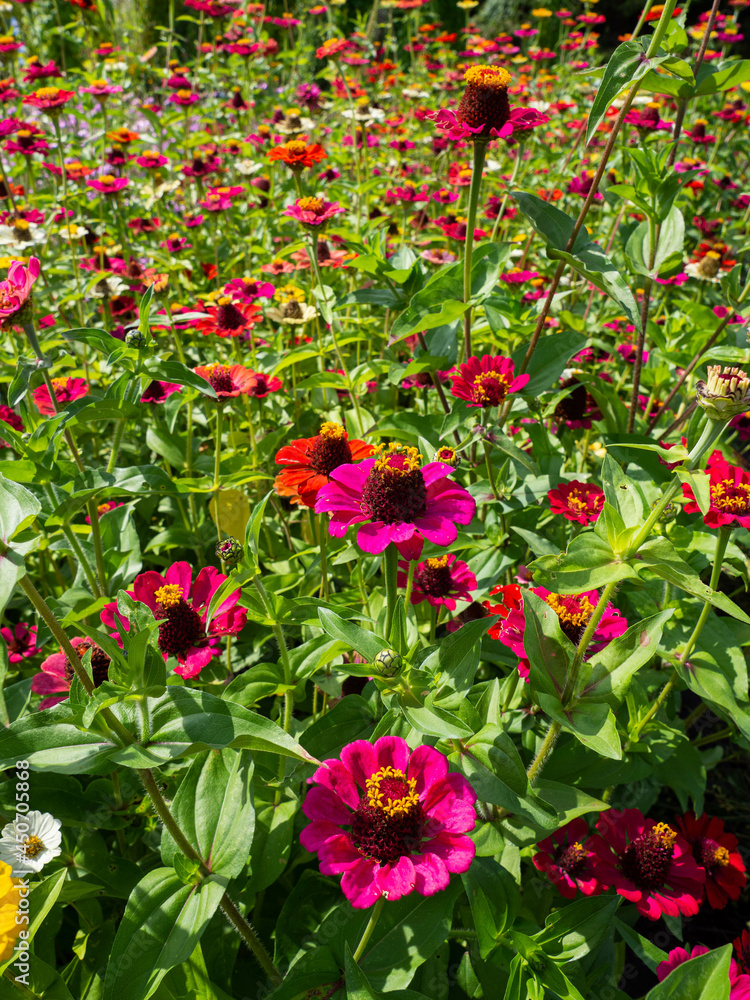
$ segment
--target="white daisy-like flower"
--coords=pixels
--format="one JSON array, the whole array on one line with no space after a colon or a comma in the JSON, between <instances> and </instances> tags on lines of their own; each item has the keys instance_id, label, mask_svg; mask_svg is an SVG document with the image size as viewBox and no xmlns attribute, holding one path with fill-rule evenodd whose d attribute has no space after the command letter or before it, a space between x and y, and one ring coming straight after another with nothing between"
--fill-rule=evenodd
<instances>
[{"instance_id":1,"label":"white daisy-like flower","mask_svg":"<svg viewBox=\"0 0 750 1000\"><path fill-rule=\"evenodd\" d=\"M0 860L10 865L15 874L41 871L45 864L61 854L61 821L50 814L31 809L25 816L21 816L4 827L0 836Z\"/></svg>"},{"instance_id":2,"label":"white daisy-like flower","mask_svg":"<svg viewBox=\"0 0 750 1000\"><path fill-rule=\"evenodd\" d=\"M16 219L12 225L0 225L0 245L14 249L21 253L27 245L42 243L46 241L46 233L42 226L24 219Z\"/></svg>"}]
</instances>

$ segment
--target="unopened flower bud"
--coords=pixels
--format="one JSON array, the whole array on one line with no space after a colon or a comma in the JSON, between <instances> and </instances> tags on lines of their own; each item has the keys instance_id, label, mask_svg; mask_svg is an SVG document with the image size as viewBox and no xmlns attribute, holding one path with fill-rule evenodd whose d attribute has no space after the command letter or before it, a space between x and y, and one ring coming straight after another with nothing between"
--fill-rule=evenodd
<instances>
[{"instance_id":1,"label":"unopened flower bud","mask_svg":"<svg viewBox=\"0 0 750 1000\"><path fill-rule=\"evenodd\" d=\"M393 677L400 668L402 659L399 653L392 649L387 649L378 653L373 662L380 669L380 673L386 677Z\"/></svg>"},{"instance_id":2,"label":"unopened flower bud","mask_svg":"<svg viewBox=\"0 0 750 1000\"><path fill-rule=\"evenodd\" d=\"M243 553L243 545L235 538L230 536L217 544L215 551L216 556L227 566L234 566L241 560Z\"/></svg>"},{"instance_id":3,"label":"unopened flower bud","mask_svg":"<svg viewBox=\"0 0 750 1000\"><path fill-rule=\"evenodd\" d=\"M127 332L125 338L125 344L129 347L139 350L145 346L146 339L139 329L134 329Z\"/></svg>"},{"instance_id":4,"label":"unopened flower bud","mask_svg":"<svg viewBox=\"0 0 750 1000\"><path fill-rule=\"evenodd\" d=\"M664 524L669 523L677 517L680 511L679 506L672 502L668 502L658 516L658 521ZM659 501L655 501L652 505L653 509Z\"/></svg>"},{"instance_id":5,"label":"unopened flower bud","mask_svg":"<svg viewBox=\"0 0 750 1000\"><path fill-rule=\"evenodd\" d=\"M726 421L750 409L750 380L745 372L736 367L726 368L717 365L707 367L707 381L699 380L696 385L696 398L699 406L703 407L710 419Z\"/></svg>"}]
</instances>

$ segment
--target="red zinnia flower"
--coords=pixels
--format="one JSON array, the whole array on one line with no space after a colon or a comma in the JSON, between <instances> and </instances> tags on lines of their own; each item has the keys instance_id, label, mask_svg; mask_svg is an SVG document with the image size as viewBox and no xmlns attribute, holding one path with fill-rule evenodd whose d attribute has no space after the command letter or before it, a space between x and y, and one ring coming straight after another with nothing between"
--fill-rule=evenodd
<instances>
[{"instance_id":1,"label":"red zinnia flower","mask_svg":"<svg viewBox=\"0 0 750 1000\"><path fill-rule=\"evenodd\" d=\"M595 865L597 876L607 888L613 887L617 893L635 904L639 914L655 921L663 914L675 917L680 914L691 916L697 914L704 890L705 873L692 856L688 842L667 824L648 819L637 809L613 810L602 813L596 826L598 833L590 839L589 846L597 858Z\"/></svg>"},{"instance_id":2,"label":"red zinnia flower","mask_svg":"<svg viewBox=\"0 0 750 1000\"><path fill-rule=\"evenodd\" d=\"M492 625L488 631L488 636L494 639L499 639L504 621L512 611L522 611L523 604L521 588L515 584L494 586L490 591L490 597L499 598L499 603L494 603L489 600L482 601L482 605L488 615L499 615L501 620Z\"/></svg>"},{"instance_id":3,"label":"red zinnia flower","mask_svg":"<svg viewBox=\"0 0 750 1000\"><path fill-rule=\"evenodd\" d=\"M574 480L569 482L563 483L548 492L552 513L561 514L568 520L584 525L595 523L601 514L605 501L604 491L597 485Z\"/></svg>"},{"instance_id":4,"label":"red zinnia flower","mask_svg":"<svg viewBox=\"0 0 750 1000\"><path fill-rule=\"evenodd\" d=\"M280 392L283 388L281 380L276 377L270 376L262 372L252 371L253 381L248 394L256 398L264 398L273 393Z\"/></svg>"},{"instance_id":5,"label":"red zinnia flower","mask_svg":"<svg viewBox=\"0 0 750 1000\"><path fill-rule=\"evenodd\" d=\"M735 521L743 527L750 528L750 473L741 468L733 466L725 461L718 461L707 469L710 479L709 489L710 505L708 513L703 517L704 523L710 527L715 528L730 524ZM700 512L691 487L683 483L683 495L690 500L683 508L686 513Z\"/></svg>"},{"instance_id":6,"label":"red zinnia flower","mask_svg":"<svg viewBox=\"0 0 750 1000\"><path fill-rule=\"evenodd\" d=\"M18 623L11 627L3 627L0 632L6 643L8 651L8 659L11 664L22 662L24 658L31 657L39 653L39 648L36 643L37 635L37 626L29 626L23 623Z\"/></svg>"},{"instance_id":7,"label":"red zinnia flower","mask_svg":"<svg viewBox=\"0 0 750 1000\"><path fill-rule=\"evenodd\" d=\"M566 899L573 899L579 889L585 895L598 895L603 891L594 868L595 856L583 843L589 835L588 825L583 818L577 817L548 837L538 843L539 852L533 856L532 860L537 870L546 874Z\"/></svg>"},{"instance_id":8,"label":"red zinnia flower","mask_svg":"<svg viewBox=\"0 0 750 1000\"><path fill-rule=\"evenodd\" d=\"M51 114L59 111L69 99L75 96L73 91L66 91L53 86L41 88L23 98L23 103L37 108Z\"/></svg>"},{"instance_id":9,"label":"red zinnia flower","mask_svg":"<svg viewBox=\"0 0 750 1000\"><path fill-rule=\"evenodd\" d=\"M209 382L219 398L237 397L241 394L251 394L255 381L255 377L253 373L242 365L237 364L229 366L218 363L214 363L204 366L199 366L194 369L195 373Z\"/></svg>"},{"instance_id":10,"label":"red zinnia flower","mask_svg":"<svg viewBox=\"0 0 750 1000\"><path fill-rule=\"evenodd\" d=\"M319 144L308 144L303 140L289 140L285 144L272 148L267 155L271 161L282 161L294 171L299 173L302 169L310 167L326 158L327 154Z\"/></svg>"},{"instance_id":11,"label":"red zinnia flower","mask_svg":"<svg viewBox=\"0 0 750 1000\"><path fill-rule=\"evenodd\" d=\"M448 554L435 558L430 558L418 564L414 576L411 603L416 605L426 599L431 606L436 607L444 606L452 611L456 609L456 599L472 602L471 591L477 587L476 577L465 562L456 559L455 555ZM408 563L400 561L397 581L398 587L405 587L407 582Z\"/></svg>"},{"instance_id":12,"label":"red zinnia flower","mask_svg":"<svg viewBox=\"0 0 750 1000\"><path fill-rule=\"evenodd\" d=\"M275 492L280 496L289 498L292 503L314 508L320 488L330 482L330 473L341 465L350 464L370 457L375 450L373 446L361 440L349 440L347 432L339 424L327 422L322 425L319 435L306 439L298 439L281 448L275 458L275 463L286 466L276 477L274 485Z\"/></svg>"},{"instance_id":13,"label":"red zinnia flower","mask_svg":"<svg viewBox=\"0 0 750 1000\"><path fill-rule=\"evenodd\" d=\"M529 380L530 376L526 374L513 378L514 364L512 360L506 357L495 357L486 354L480 359L473 356L460 366L459 374L452 376L452 395L468 401L467 405L471 407L485 407L498 406L508 394L522 389Z\"/></svg>"},{"instance_id":14,"label":"red zinnia flower","mask_svg":"<svg viewBox=\"0 0 750 1000\"><path fill-rule=\"evenodd\" d=\"M217 300L217 305L206 310L210 317L196 322L196 330L203 335L215 334L220 337L236 337L241 335L244 331L257 325L262 319L262 311L260 307L253 304L234 304L229 296L223 296Z\"/></svg>"},{"instance_id":15,"label":"red zinnia flower","mask_svg":"<svg viewBox=\"0 0 750 1000\"><path fill-rule=\"evenodd\" d=\"M703 814L699 818L691 811L676 819L675 825L689 843L696 861L706 871L706 898L712 909L721 909L731 900L737 900L746 882L745 866L737 847L737 838L725 830L723 820Z\"/></svg>"}]
</instances>

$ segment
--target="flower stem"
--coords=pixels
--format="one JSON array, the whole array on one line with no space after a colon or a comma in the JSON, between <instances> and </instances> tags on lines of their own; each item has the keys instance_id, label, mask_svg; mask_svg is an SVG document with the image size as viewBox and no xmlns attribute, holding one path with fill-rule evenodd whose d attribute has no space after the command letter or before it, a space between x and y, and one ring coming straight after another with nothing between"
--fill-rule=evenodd
<instances>
[{"instance_id":1,"label":"flower stem","mask_svg":"<svg viewBox=\"0 0 750 1000\"><path fill-rule=\"evenodd\" d=\"M561 731L561 724L553 720L538 751L527 772L528 781L532 785L538 776L547 760Z\"/></svg>"},{"instance_id":2,"label":"flower stem","mask_svg":"<svg viewBox=\"0 0 750 1000\"><path fill-rule=\"evenodd\" d=\"M571 668L567 677L561 700L563 706L567 707L574 696L579 673L587 648L617 586L617 582L612 582L605 586L578 645Z\"/></svg>"},{"instance_id":3,"label":"flower stem","mask_svg":"<svg viewBox=\"0 0 750 1000\"><path fill-rule=\"evenodd\" d=\"M475 140L473 144L474 153L467 222L464 259L463 303L469 303L471 299L471 271L474 231L478 201L487 146L487 140ZM464 360L468 360L471 355L472 348L471 341L471 308L464 313Z\"/></svg>"},{"instance_id":4,"label":"flower stem","mask_svg":"<svg viewBox=\"0 0 750 1000\"><path fill-rule=\"evenodd\" d=\"M657 698L642 720L633 729L626 746L626 750L639 739L641 733L651 719L656 715L679 680L679 672L675 669ZM724 558L732 530L730 526L722 526L719 531L713 567L709 586L712 591L716 591L717 586L723 565ZM682 664L686 664L690 655L696 644L710 613L711 603L707 600L704 605L699 618L683 650L679 655L679 660Z\"/></svg>"},{"instance_id":5,"label":"flower stem","mask_svg":"<svg viewBox=\"0 0 750 1000\"><path fill-rule=\"evenodd\" d=\"M180 850L186 857L199 862L204 875L210 874L210 869L182 832L161 793L153 773L150 769L137 770L162 824L172 837ZM279 985L282 981L281 975L273 963L270 956L250 925L225 892L220 904L223 911L250 949L263 970L274 985Z\"/></svg>"},{"instance_id":6,"label":"flower stem","mask_svg":"<svg viewBox=\"0 0 750 1000\"><path fill-rule=\"evenodd\" d=\"M384 633L384 638L389 642L393 621L397 596L397 570L399 554L395 544L390 542L384 552L383 572L384 572L386 596L386 617Z\"/></svg>"},{"instance_id":7,"label":"flower stem","mask_svg":"<svg viewBox=\"0 0 750 1000\"><path fill-rule=\"evenodd\" d=\"M221 543L220 508L219 492L221 452L221 441L223 417L223 405L219 403L216 414L215 439L214 478L213 486L214 496L215 518L217 533L217 541Z\"/></svg>"},{"instance_id":8,"label":"flower stem","mask_svg":"<svg viewBox=\"0 0 750 1000\"><path fill-rule=\"evenodd\" d=\"M358 962L364 951L369 941L376 926L383 908L386 899L385 895L382 895L375 904L371 913L370 918L367 924L357 947L353 955L354 963Z\"/></svg>"}]
</instances>

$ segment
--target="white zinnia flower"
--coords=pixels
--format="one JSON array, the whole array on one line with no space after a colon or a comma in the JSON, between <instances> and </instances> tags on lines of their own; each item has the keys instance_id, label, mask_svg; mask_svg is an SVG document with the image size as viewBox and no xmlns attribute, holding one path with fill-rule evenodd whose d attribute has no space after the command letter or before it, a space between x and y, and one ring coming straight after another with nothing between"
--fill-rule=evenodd
<instances>
[{"instance_id":1,"label":"white zinnia flower","mask_svg":"<svg viewBox=\"0 0 750 1000\"><path fill-rule=\"evenodd\" d=\"M11 866L15 874L41 871L45 864L61 854L61 836L60 829L61 821L50 814L33 810L4 827L0 836L0 859Z\"/></svg>"}]
</instances>

